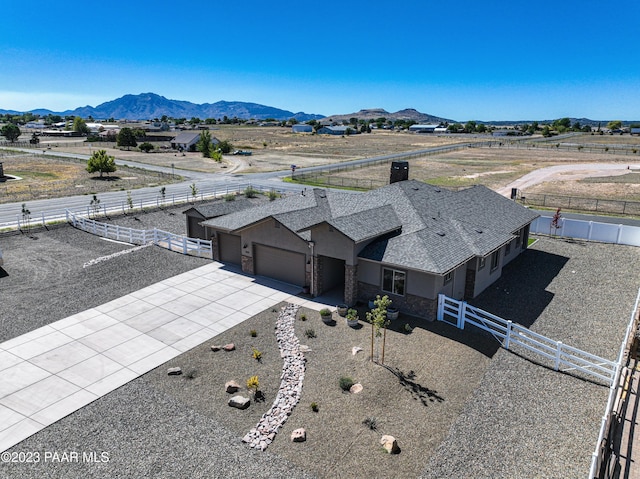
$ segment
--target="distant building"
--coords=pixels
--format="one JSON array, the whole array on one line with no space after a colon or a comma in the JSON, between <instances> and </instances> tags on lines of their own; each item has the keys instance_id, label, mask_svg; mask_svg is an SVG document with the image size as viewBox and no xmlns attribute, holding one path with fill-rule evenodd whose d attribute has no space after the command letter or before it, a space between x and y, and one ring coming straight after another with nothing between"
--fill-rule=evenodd
<instances>
[{"instance_id":1,"label":"distant building","mask_svg":"<svg viewBox=\"0 0 640 479\"><path fill-rule=\"evenodd\" d=\"M195 151L196 145L200 139L200 133L194 132L183 132L178 134L175 138L171 140L171 147L174 149L184 151Z\"/></svg>"},{"instance_id":2,"label":"distant building","mask_svg":"<svg viewBox=\"0 0 640 479\"><path fill-rule=\"evenodd\" d=\"M640 127L631 127L630 130L630 134L635 134L640 135Z\"/></svg>"},{"instance_id":3,"label":"distant building","mask_svg":"<svg viewBox=\"0 0 640 479\"><path fill-rule=\"evenodd\" d=\"M357 129L353 126L323 126L322 128L318 129L317 134L341 135L346 135L349 128L350 134L354 134L358 133Z\"/></svg>"},{"instance_id":4,"label":"distant building","mask_svg":"<svg viewBox=\"0 0 640 479\"><path fill-rule=\"evenodd\" d=\"M434 133L439 126L438 124L416 124L410 126L409 129L410 132L419 133Z\"/></svg>"},{"instance_id":5,"label":"distant building","mask_svg":"<svg viewBox=\"0 0 640 479\"><path fill-rule=\"evenodd\" d=\"M303 124L296 124L292 126L292 132L295 133L309 133L313 132L313 128L311 125Z\"/></svg>"}]
</instances>

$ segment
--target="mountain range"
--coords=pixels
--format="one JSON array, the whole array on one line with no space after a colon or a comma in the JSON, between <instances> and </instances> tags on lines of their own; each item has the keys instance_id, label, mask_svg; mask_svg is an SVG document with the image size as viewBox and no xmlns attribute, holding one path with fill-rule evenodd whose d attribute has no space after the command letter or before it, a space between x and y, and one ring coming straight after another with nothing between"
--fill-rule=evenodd
<instances>
[{"instance_id":1,"label":"mountain range","mask_svg":"<svg viewBox=\"0 0 640 479\"><path fill-rule=\"evenodd\" d=\"M215 103L196 104L188 101L174 100L152 93L143 93L137 95L127 94L122 97L99 105L95 107L87 106L61 112L54 112L50 110L42 109L31 110L32 113L44 116L51 114L65 116L79 116L83 118L106 119L110 118L132 120L148 120L156 118L160 118L164 115L174 118L190 118L194 117L202 119L210 118L221 119L225 116L229 118L264 120L270 118L278 120L287 120L293 118L301 122L325 117L323 115L309 114L302 112L297 113L268 106L252 103L233 101L219 101ZM0 110L2 114L16 114L21 112Z\"/></svg>"}]
</instances>

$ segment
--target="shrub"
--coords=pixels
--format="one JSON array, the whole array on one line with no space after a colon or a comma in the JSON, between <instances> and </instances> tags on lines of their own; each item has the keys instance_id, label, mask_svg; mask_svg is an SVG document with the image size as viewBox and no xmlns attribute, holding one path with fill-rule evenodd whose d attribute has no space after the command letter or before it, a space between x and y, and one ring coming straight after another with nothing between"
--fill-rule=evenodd
<instances>
[{"instance_id":1,"label":"shrub","mask_svg":"<svg viewBox=\"0 0 640 479\"><path fill-rule=\"evenodd\" d=\"M258 375L254 375L249 378L246 383L248 389L254 391L254 393L257 392L259 385Z\"/></svg>"},{"instance_id":2,"label":"shrub","mask_svg":"<svg viewBox=\"0 0 640 479\"><path fill-rule=\"evenodd\" d=\"M230 194L225 194L223 197L224 201L228 202L230 201L234 201L236 195L232 193L228 193Z\"/></svg>"},{"instance_id":3,"label":"shrub","mask_svg":"<svg viewBox=\"0 0 640 479\"><path fill-rule=\"evenodd\" d=\"M258 361L260 361L262 357L262 353L257 349L254 347L252 347L252 357Z\"/></svg>"},{"instance_id":4,"label":"shrub","mask_svg":"<svg viewBox=\"0 0 640 479\"><path fill-rule=\"evenodd\" d=\"M411 333L413 329L409 324L410 323L406 323L404 326L404 331L407 333Z\"/></svg>"},{"instance_id":5,"label":"shrub","mask_svg":"<svg viewBox=\"0 0 640 479\"><path fill-rule=\"evenodd\" d=\"M307 329L304 334L308 338L315 338L316 336L316 334L314 330L312 329Z\"/></svg>"},{"instance_id":6,"label":"shrub","mask_svg":"<svg viewBox=\"0 0 640 479\"><path fill-rule=\"evenodd\" d=\"M251 330L250 331L250 336L253 337L257 337L257 331L253 329Z\"/></svg>"},{"instance_id":7,"label":"shrub","mask_svg":"<svg viewBox=\"0 0 640 479\"><path fill-rule=\"evenodd\" d=\"M272 189L267 194L267 196L270 201L274 201L276 199L280 196L276 191Z\"/></svg>"},{"instance_id":8,"label":"shrub","mask_svg":"<svg viewBox=\"0 0 640 479\"><path fill-rule=\"evenodd\" d=\"M349 391L355 382L352 378L342 376L339 380L339 384L340 388L344 391Z\"/></svg>"},{"instance_id":9,"label":"shrub","mask_svg":"<svg viewBox=\"0 0 640 479\"><path fill-rule=\"evenodd\" d=\"M246 198L254 198L257 196L258 192L259 191L250 186L249 186L244 190L244 194Z\"/></svg>"},{"instance_id":10,"label":"shrub","mask_svg":"<svg viewBox=\"0 0 640 479\"><path fill-rule=\"evenodd\" d=\"M363 420L362 423L368 428L373 431L377 430L377 422L376 418L372 416L373 417L368 417Z\"/></svg>"},{"instance_id":11,"label":"shrub","mask_svg":"<svg viewBox=\"0 0 640 479\"><path fill-rule=\"evenodd\" d=\"M312 402L310 405L310 407L313 412L317 412L319 411L319 407L317 403L316 402Z\"/></svg>"},{"instance_id":12,"label":"shrub","mask_svg":"<svg viewBox=\"0 0 640 479\"><path fill-rule=\"evenodd\" d=\"M307 318L306 314L301 314L300 319L302 321L306 321L307 319Z\"/></svg>"},{"instance_id":13,"label":"shrub","mask_svg":"<svg viewBox=\"0 0 640 479\"><path fill-rule=\"evenodd\" d=\"M321 316L330 316L332 314L330 310L326 308L324 308L320 310L319 313Z\"/></svg>"},{"instance_id":14,"label":"shrub","mask_svg":"<svg viewBox=\"0 0 640 479\"><path fill-rule=\"evenodd\" d=\"M195 379L193 378L197 377L197 371L192 369L185 375L186 378L192 380L190 379Z\"/></svg>"}]
</instances>

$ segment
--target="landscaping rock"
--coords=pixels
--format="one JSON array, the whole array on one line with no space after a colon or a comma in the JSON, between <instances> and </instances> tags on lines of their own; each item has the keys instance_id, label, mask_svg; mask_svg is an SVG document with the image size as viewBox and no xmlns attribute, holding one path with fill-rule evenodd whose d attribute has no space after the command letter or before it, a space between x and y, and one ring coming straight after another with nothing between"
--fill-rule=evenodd
<instances>
[{"instance_id":1,"label":"landscaping rock","mask_svg":"<svg viewBox=\"0 0 640 479\"><path fill-rule=\"evenodd\" d=\"M302 354L303 353L311 352L312 350L309 346L305 345L301 345L299 346L299 350Z\"/></svg>"},{"instance_id":2,"label":"landscaping rock","mask_svg":"<svg viewBox=\"0 0 640 479\"><path fill-rule=\"evenodd\" d=\"M232 380L225 383L225 391L228 393L234 393L238 391L241 387L236 381Z\"/></svg>"},{"instance_id":3,"label":"landscaping rock","mask_svg":"<svg viewBox=\"0 0 640 479\"><path fill-rule=\"evenodd\" d=\"M350 393L355 394L359 393L363 390L363 386L359 383L355 383L357 384L353 384L350 389Z\"/></svg>"},{"instance_id":4,"label":"landscaping rock","mask_svg":"<svg viewBox=\"0 0 640 479\"><path fill-rule=\"evenodd\" d=\"M240 395L236 395L229 399L228 404L229 406L237 408L242 410L248 408L250 404L250 399L244 397Z\"/></svg>"},{"instance_id":5,"label":"landscaping rock","mask_svg":"<svg viewBox=\"0 0 640 479\"><path fill-rule=\"evenodd\" d=\"M228 352L231 351L235 350L235 345L234 343L231 343L224 345L223 348L221 348Z\"/></svg>"},{"instance_id":6,"label":"landscaping rock","mask_svg":"<svg viewBox=\"0 0 640 479\"><path fill-rule=\"evenodd\" d=\"M306 441L306 431L304 428L300 428L293 431L292 432L290 437L292 442L302 442Z\"/></svg>"},{"instance_id":7,"label":"landscaping rock","mask_svg":"<svg viewBox=\"0 0 640 479\"><path fill-rule=\"evenodd\" d=\"M380 443L387 452L391 454L396 454L400 452L400 449L394 436L387 435L383 435L381 439L380 438Z\"/></svg>"},{"instance_id":8,"label":"landscaping rock","mask_svg":"<svg viewBox=\"0 0 640 479\"><path fill-rule=\"evenodd\" d=\"M352 350L352 355L354 355L355 356L358 352L363 351L363 348L359 347L353 347Z\"/></svg>"},{"instance_id":9,"label":"landscaping rock","mask_svg":"<svg viewBox=\"0 0 640 479\"><path fill-rule=\"evenodd\" d=\"M211 350L215 352L220 351L222 348L222 346L218 345L211 345Z\"/></svg>"},{"instance_id":10,"label":"landscaping rock","mask_svg":"<svg viewBox=\"0 0 640 479\"><path fill-rule=\"evenodd\" d=\"M181 375L182 373L182 371L180 367L172 367L167 370L168 375Z\"/></svg>"}]
</instances>

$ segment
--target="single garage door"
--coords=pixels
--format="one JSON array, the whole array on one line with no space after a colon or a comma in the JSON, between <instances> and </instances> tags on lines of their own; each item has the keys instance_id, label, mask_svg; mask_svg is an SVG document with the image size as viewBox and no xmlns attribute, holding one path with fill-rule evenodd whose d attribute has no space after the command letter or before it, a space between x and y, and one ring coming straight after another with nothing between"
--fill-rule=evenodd
<instances>
[{"instance_id":1,"label":"single garage door","mask_svg":"<svg viewBox=\"0 0 640 479\"><path fill-rule=\"evenodd\" d=\"M230 263L241 265L241 236L224 233L218 233L219 250L220 254L220 261Z\"/></svg>"},{"instance_id":2,"label":"single garage door","mask_svg":"<svg viewBox=\"0 0 640 479\"><path fill-rule=\"evenodd\" d=\"M265 276L289 283L301 286L305 286L305 272L306 262L304 254L258 244L254 244L254 265L256 274Z\"/></svg>"}]
</instances>

